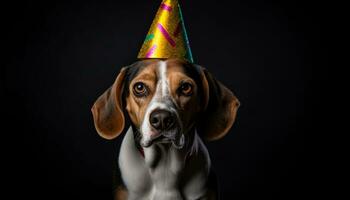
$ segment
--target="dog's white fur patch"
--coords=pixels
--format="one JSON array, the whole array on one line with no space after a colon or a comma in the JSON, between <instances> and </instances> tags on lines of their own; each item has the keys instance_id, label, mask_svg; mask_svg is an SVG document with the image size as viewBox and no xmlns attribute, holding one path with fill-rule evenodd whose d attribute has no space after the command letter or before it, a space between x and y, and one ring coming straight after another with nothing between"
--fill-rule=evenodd
<instances>
[{"instance_id":1,"label":"dog's white fur patch","mask_svg":"<svg viewBox=\"0 0 350 200\"><path fill-rule=\"evenodd\" d=\"M119 155L119 165L121 172L123 181L128 189L128 200L149 200L172 199L180 200L187 199L205 199L207 189L207 180L210 168L210 158L207 150L196 132L193 145L190 149L184 149L166 148L161 144L153 144L148 148L144 148L144 159L135 145L132 129L130 128L127 132L122 143ZM183 185L177 185L182 174L190 174L192 175L182 177Z\"/></svg>"},{"instance_id":2,"label":"dog's white fur patch","mask_svg":"<svg viewBox=\"0 0 350 200\"><path fill-rule=\"evenodd\" d=\"M159 65L159 67L158 71L160 79L159 79L161 90L161 97L163 97L169 95L169 82L167 78L167 66L166 62L162 61L161 61Z\"/></svg>"}]
</instances>

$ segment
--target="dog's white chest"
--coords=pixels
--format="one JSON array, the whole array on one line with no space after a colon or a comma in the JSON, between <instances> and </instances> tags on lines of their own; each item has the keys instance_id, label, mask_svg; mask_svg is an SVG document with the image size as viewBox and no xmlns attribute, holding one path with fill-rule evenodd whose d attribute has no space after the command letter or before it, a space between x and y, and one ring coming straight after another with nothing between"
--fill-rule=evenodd
<instances>
[{"instance_id":1,"label":"dog's white chest","mask_svg":"<svg viewBox=\"0 0 350 200\"><path fill-rule=\"evenodd\" d=\"M129 194L128 200L140 199L149 200L169 200L196 199L204 195L206 189L205 185L208 172L207 167L202 168L194 169L199 166L208 166L209 163L205 164L194 164L192 168L184 165L186 157L182 152L172 148L160 145L153 145L150 147L144 149L144 159L140 154L135 146L133 139L132 131L129 130L123 141L119 157L119 164L124 183L125 183ZM187 163L188 165L192 163Z\"/></svg>"},{"instance_id":2,"label":"dog's white chest","mask_svg":"<svg viewBox=\"0 0 350 200\"><path fill-rule=\"evenodd\" d=\"M150 178L152 183L150 198L155 200L160 199L182 199L180 192L180 180L184 166L184 157L181 152L169 147L160 145L153 145L149 148L145 149L145 161L146 165L149 169Z\"/></svg>"}]
</instances>

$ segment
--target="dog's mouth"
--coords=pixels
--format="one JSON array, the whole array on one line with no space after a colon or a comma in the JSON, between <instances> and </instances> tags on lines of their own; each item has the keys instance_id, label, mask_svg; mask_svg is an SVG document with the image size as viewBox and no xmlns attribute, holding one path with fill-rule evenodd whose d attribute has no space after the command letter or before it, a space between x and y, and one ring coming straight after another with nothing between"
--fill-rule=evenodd
<instances>
[{"instance_id":1,"label":"dog's mouth","mask_svg":"<svg viewBox=\"0 0 350 200\"><path fill-rule=\"evenodd\" d=\"M151 142L156 143L169 143L173 141L171 139L166 137L162 135L160 135L160 136L152 140L154 141Z\"/></svg>"},{"instance_id":2,"label":"dog's mouth","mask_svg":"<svg viewBox=\"0 0 350 200\"><path fill-rule=\"evenodd\" d=\"M172 144L175 148L179 149L183 148L185 142L184 135L182 134L174 134L174 136L170 135L171 136L164 135L166 134L162 134L157 137L146 141L142 141L141 144L141 146L145 148L149 147L153 144L163 144L172 143Z\"/></svg>"}]
</instances>

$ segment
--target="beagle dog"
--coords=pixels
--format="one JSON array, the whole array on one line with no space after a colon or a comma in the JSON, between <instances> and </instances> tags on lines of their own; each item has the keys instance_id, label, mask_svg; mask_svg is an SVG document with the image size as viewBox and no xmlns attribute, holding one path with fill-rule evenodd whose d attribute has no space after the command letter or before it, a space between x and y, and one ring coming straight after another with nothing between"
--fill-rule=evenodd
<instances>
[{"instance_id":1,"label":"beagle dog","mask_svg":"<svg viewBox=\"0 0 350 200\"><path fill-rule=\"evenodd\" d=\"M216 140L222 138L229 130L234 122L239 104L238 100L231 91L218 81L205 69L197 65L178 59L145 59L137 62L127 67L122 68L113 85L102 95L98 98L92 108L95 127L100 136L106 139L114 139L123 132L126 119L130 119L131 125L123 139L119 155L118 164L122 181L116 188L114 192L116 200L210 200L219 199L215 179L211 169L211 163L208 151L202 140Z\"/></svg>"}]
</instances>

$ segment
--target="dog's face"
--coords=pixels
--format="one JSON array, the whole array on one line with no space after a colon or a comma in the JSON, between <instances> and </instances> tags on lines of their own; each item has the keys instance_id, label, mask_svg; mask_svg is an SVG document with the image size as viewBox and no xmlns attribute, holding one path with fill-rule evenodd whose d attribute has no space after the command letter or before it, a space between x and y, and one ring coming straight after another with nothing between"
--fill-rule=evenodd
<instances>
[{"instance_id":1,"label":"dog's face","mask_svg":"<svg viewBox=\"0 0 350 200\"><path fill-rule=\"evenodd\" d=\"M201 99L203 95L198 91L198 87L202 89L202 82L199 75L194 67L178 60L170 60L166 61L156 60L145 62L141 65L137 66L130 70L138 71L129 77L130 82L126 88L128 91L126 97L126 110L128 111L130 118L140 134L140 144L145 147L150 146L153 141L162 142L172 142L175 147L181 148L184 143L184 135L193 127L194 122L204 103Z\"/></svg>"},{"instance_id":2,"label":"dog's face","mask_svg":"<svg viewBox=\"0 0 350 200\"><path fill-rule=\"evenodd\" d=\"M109 139L113 139L121 133L124 127L124 117L123 108L126 108L133 125L137 129L138 135L138 139L142 147L149 147L153 142L171 143L177 148L182 148L184 144L187 133L197 127L206 139L216 139L220 138L227 133L233 123L239 103L235 96L229 90L216 80L205 70L199 66L177 59L160 60L156 59L151 59L138 62L128 67L122 69L113 86L102 95L96 102L92 109L96 128L99 134L103 137Z\"/></svg>"}]
</instances>

